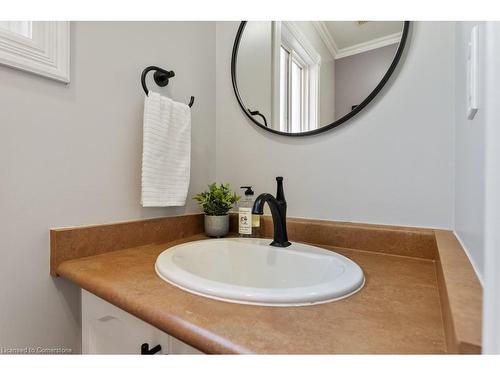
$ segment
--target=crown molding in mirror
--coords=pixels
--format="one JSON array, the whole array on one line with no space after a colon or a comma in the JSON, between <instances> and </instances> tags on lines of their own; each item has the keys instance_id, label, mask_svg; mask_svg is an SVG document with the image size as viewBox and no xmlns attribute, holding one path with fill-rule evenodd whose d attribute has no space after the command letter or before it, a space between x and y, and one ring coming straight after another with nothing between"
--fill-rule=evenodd
<instances>
[{"instance_id":1,"label":"crown molding in mirror","mask_svg":"<svg viewBox=\"0 0 500 375\"><path fill-rule=\"evenodd\" d=\"M0 29L0 64L5 65L66 83L70 83L70 22L62 21L53 22L39 21L34 21L32 31L32 38L27 37L7 30Z\"/></svg>"}]
</instances>

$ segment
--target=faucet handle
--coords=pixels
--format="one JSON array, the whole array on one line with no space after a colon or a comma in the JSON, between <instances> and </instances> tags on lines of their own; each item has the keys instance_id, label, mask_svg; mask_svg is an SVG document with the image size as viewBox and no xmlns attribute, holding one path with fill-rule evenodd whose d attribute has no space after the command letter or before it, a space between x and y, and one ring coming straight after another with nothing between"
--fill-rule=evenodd
<instances>
[{"instance_id":1,"label":"faucet handle","mask_svg":"<svg viewBox=\"0 0 500 375\"><path fill-rule=\"evenodd\" d=\"M286 202L285 199L283 187L283 177L279 176L277 177L276 178L277 184L277 188L276 199L281 202Z\"/></svg>"}]
</instances>

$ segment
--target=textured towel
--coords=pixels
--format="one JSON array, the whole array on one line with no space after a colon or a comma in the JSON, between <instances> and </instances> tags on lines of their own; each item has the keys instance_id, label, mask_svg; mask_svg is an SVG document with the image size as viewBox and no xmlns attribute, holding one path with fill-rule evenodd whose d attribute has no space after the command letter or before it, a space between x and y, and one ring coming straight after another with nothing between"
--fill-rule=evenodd
<instances>
[{"instance_id":1,"label":"textured towel","mask_svg":"<svg viewBox=\"0 0 500 375\"><path fill-rule=\"evenodd\" d=\"M186 104L175 102L150 90L149 95L145 97L143 133L142 184L141 204L145 207L185 206L190 178L191 126L191 114L190 109Z\"/></svg>"}]
</instances>

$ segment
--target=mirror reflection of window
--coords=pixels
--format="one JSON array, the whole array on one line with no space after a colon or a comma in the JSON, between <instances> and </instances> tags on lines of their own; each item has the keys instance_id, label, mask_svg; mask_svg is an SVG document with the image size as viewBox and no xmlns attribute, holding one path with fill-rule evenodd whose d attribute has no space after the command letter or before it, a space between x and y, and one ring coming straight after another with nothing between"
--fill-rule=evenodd
<instances>
[{"instance_id":1,"label":"mirror reflection of window","mask_svg":"<svg viewBox=\"0 0 500 375\"><path fill-rule=\"evenodd\" d=\"M319 83L319 72L320 60L319 55L301 29L292 23L275 21L273 27L275 36L273 49L279 49L279 62L275 60L274 64L279 65L279 100L275 100L274 103L279 103L279 130L286 132L301 132L316 129L318 124L319 97L318 93ZM277 104L273 108L273 112L277 111Z\"/></svg>"},{"instance_id":2,"label":"mirror reflection of window","mask_svg":"<svg viewBox=\"0 0 500 375\"><path fill-rule=\"evenodd\" d=\"M291 94L290 98L291 106L291 119L290 123L292 132L298 132L306 127L305 119L303 116L303 100L307 94L304 91L304 85L302 85L304 71L306 67L301 66L298 61L292 58L291 61L291 75L290 80Z\"/></svg>"},{"instance_id":3,"label":"mirror reflection of window","mask_svg":"<svg viewBox=\"0 0 500 375\"><path fill-rule=\"evenodd\" d=\"M305 118L303 115L304 103L307 93L304 89L305 73L307 66L300 62L293 51L289 51L283 46L281 46L280 64L281 70L280 75L281 79L280 86L281 90L280 97L281 130L292 132L298 132L305 128Z\"/></svg>"},{"instance_id":4,"label":"mirror reflection of window","mask_svg":"<svg viewBox=\"0 0 500 375\"><path fill-rule=\"evenodd\" d=\"M30 21L0 21L0 29L6 30L15 34L17 34L23 36L27 38L32 39L32 22Z\"/></svg>"},{"instance_id":5,"label":"mirror reflection of window","mask_svg":"<svg viewBox=\"0 0 500 375\"><path fill-rule=\"evenodd\" d=\"M366 100L376 88L387 73L399 50L405 24L397 21L250 21L244 25L237 49L236 80L242 106L254 121L270 130L293 134L316 131L340 121Z\"/></svg>"},{"instance_id":6,"label":"mirror reflection of window","mask_svg":"<svg viewBox=\"0 0 500 375\"><path fill-rule=\"evenodd\" d=\"M281 47L280 54L280 89L279 93L280 97L279 103L280 109L280 131L288 131L289 106L288 101L289 97L288 92L288 83L289 78L288 69L289 52L285 48Z\"/></svg>"}]
</instances>

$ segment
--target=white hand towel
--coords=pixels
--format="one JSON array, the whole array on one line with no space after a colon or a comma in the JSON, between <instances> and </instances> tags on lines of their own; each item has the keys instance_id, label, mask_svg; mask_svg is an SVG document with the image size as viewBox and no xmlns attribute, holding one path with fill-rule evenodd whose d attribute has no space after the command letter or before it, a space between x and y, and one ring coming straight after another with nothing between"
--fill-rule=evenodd
<instances>
[{"instance_id":1,"label":"white hand towel","mask_svg":"<svg viewBox=\"0 0 500 375\"><path fill-rule=\"evenodd\" d=\"M141 204L145 207L184 206L186 200L190 179L191 126L191 113L188 105L176 102L150 90L149 95L145 97L143 133L142 186Z\"/></svg>"}]
</instances>

